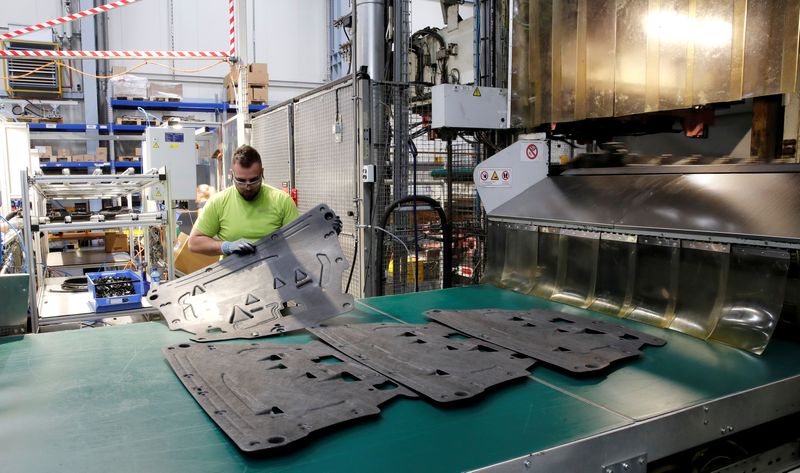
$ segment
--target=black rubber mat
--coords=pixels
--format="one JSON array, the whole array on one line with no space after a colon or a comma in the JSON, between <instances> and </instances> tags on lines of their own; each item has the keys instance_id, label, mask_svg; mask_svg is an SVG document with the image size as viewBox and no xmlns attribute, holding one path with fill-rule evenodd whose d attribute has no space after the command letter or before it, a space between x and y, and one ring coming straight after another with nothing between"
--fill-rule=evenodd
<instances>
[{"instance_id":1,"label":"black rubber mat","mask_svg":"<svg viewBox=\"0 0 800 473\"><path fill-rule=\"evenodd\" d=\"M643 345L663 346L667 341L619 325L558 312L537 310L517 311L490 309L475 310L433 310L426 312L426 316L453 329L572 372L583 373L606 369L610 364L621 360L640 356Z\"/></svg>"},{"instance_id":2,"label":"black rubber mat","mask_svg":"<svg viewBox=\"0 0 800 473\"><path fill-rule=\"evenodd\" d=\"M147 294L151 304L161 312L171 330L183 330L196 334L194 340L203 342L236 338L254 338L275 335L311 326L336 315L352 310L353 297L342 292L342 274L348 267L332 223L335 213L325 205L318 205L281 229L258 241L256 253L244 256L232 255L204 269L161 285Z\"/></svg>"},{"instance_id":3,"label":"black rubber mat","mask_svg":"<svg viewBox=\"0 0 800 473\"><path fill-rule=\"evenodd\" d=\"M388 377L436 402L443 403L468 399L495 385L530 375L528 369L534 364L535 360L473 338L466 337L452 330L437 324L414 325L404 324L357 324L332 327L318 327L310 330L313 334L343 353Z\"/></svg>"},{"instance_id":4,"label":"black rubber mat","mask_svg":"<svg viewBox=\"0 0 800 473\"><path fill-rule=\"evenodd\" d=\"M282 345L267 343L185 344L167 347L163 351L171 367L187 389L214 422L232 439L241 450L249 452L283 447L316 431L341 423L378 414L380 405L397 396L416 397L413 393L372 370L349 360L325 344L314 341L308 344Z\"/></svg>"}]
</instances>

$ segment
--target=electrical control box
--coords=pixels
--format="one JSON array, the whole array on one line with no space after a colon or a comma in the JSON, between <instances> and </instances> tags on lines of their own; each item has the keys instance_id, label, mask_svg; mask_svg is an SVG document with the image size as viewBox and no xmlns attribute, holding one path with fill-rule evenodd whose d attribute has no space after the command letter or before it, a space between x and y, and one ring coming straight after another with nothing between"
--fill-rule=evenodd
<instances>
[{"instance_id":1,"label":"electrical control box","mask_svg":"<svg viewBox=\"0 0 800 473\"><path fill-rule=\"evenodd\" d=\"M172 200L195 200L197 183L195 135L193 129L158 128L150 127L145 130L145 141L143 145L143 170L166 168L170 190ZM151 200L164 200L165 190L159 185L150 188L147 198Z\"/></svg>"},{"instance_id":2,"label":"electrical control box","mask_svg":"<svg viewBox=\"0 0 800 473\"><path fill-rule=\"evenodd\" d=\"M432 128L471 129L501 129L508 128L507 120L508 102L507 89L447 84L431 87L432 99Z\"/></svg>"},{"instance_id":3,"label":"electrical control box","mask_svg":"<svg viewBox=\"0 0 800 473\"><path fill-rule=\"evenodd\" d=\"M361 179L362 183L374 183L376 175L376 165L372 164L369 164L362 166Z\"/></svg>"}]
</instances>

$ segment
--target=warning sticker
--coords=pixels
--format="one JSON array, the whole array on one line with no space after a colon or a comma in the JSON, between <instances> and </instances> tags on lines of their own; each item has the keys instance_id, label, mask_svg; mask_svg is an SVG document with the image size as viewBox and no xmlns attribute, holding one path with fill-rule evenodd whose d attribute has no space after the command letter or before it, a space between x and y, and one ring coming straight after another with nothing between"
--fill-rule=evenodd
<instances>
[{"instance_id":1,"label":"warning sticker","mask_svg":"<svg viewBox=\"0 0 800 473\"><path fill-rule=\"evenodd\" d=\"M157 142L153 144L153 149L159 149L159 146Z\"/></svg>"},{"instance_id":2,"label":"warning sticker","mask_svg":"<svg viewBox=\"0 0 800 473\"><path fill-rule=\"evenodd\" d=\"M525 150L524 154L521 161L533 161L538 157L539 153L539 149L537 144L532 143L527 146Z\"/></svg>"},{"instance_id":3,"label":"warning sticker","mask_svg":"<svg viewBox=\"0 0 800 473\"><path fill-rule=\"evenodd\" d=\"M473 93L473 96L476 97L481 97L482 95L479 88L476 87Z\"/></svg>"},{"instance_id":4,"label":"warning sticker","mask_svg":"<svg viewBox=\"0 0 800 473\"><path fill-rule=\"evenodd\" d=\"M482 170L479 176L478 185L484 187L507 187L511 186L512 178L512 170L508 168L493 168Z\"/></svg>"}]
</instances>

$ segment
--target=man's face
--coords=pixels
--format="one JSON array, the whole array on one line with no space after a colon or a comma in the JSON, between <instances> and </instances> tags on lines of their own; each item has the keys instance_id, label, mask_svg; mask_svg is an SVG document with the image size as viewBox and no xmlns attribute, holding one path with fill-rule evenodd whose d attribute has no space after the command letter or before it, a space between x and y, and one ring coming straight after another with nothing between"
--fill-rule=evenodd
<instances>
[{"instance_id":1,"label":"man's face","mask_svg":"<svg viewBox=\"0 0 800 473\"><path fill-rule=\"evenodd\" d=\"M235 163L232 168L232 179L237 190L242 197L248 201L253 200L258 194L260 190L263 177L262 175L263 171L262 165L257 163L248 168L242 167L239 163Z\"/></svg>"}]
</instances>

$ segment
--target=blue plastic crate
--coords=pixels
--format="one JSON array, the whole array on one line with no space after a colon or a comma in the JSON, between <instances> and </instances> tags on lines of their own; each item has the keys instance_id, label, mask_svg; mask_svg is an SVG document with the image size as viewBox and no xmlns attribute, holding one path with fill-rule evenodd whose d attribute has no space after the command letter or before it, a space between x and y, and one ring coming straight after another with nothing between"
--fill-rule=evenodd
<instances>
[{"instance_id":1,"label":"blue plastic crate","mask_svg":"<svg viewBox=\"0 0 800 473\"><path fill-rule=\"evenodd\" d=\"M133 271L129 270L118 270L114 271L96 272L86 274L88 281L87 285L90 293L91 298L90 302L93 309L97 312L115 311L141 307L141 299L145 292L144 284L140 275ZM119 276L128 277L133 283L134 294L122 296L103 298L96 298L96 287L95 280L104 277L121 277Z\"/></svg>"}]
</instances>

